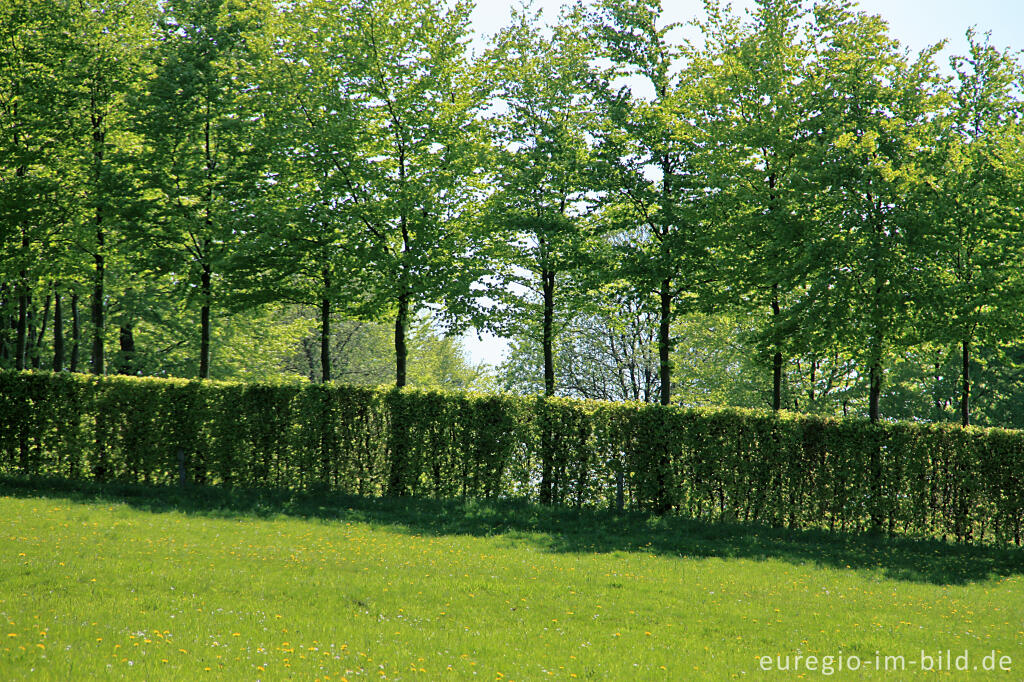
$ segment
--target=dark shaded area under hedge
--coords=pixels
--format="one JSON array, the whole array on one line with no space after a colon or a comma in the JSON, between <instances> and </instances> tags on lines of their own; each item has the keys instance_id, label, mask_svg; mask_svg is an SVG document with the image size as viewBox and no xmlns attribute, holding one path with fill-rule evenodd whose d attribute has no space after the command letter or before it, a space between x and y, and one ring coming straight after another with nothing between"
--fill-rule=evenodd
<instances>
[{"instance_id":1,"label":"dark shaded area under hedge","mask_svg":"<svg viewBox=\"0 0 1024 682\"><path fill-rule=\"evenodd\" d=\"M615 508L620 500L626 508L709 520L748 521L797 528L865 530L975 542L1021 543L1024 510L1024 432L910 423L883 424L731 409L692 410L644 404L457 394L326 385L276 386L145 378L0 372L0 474L84 480L324 490L353 494L475 499L519 497L557 505Z\"/></svg>"},{"instance_id":2,"label":"dark shaded area under hedge","mask_svg":"<svg viewBox=\"0 0 1024 682\"><path fill-rule=\"evenodd\" d=\"M934 540L833 532L817 529L798 530L768 527L755 523L702 522L671 515L655 516L638 512L614 513L605 509L578 509L544 506L522 500L441 500L418 497L372 497L267 488L154 486L146 484L0 476L0 496L72 500L79 503L122 504L150 513L174 512L220 518L276 518L282 516L329 521L356 521L385 526L413 534L490 536L505 535L510 543L519 543L558 553L633 552L675 557L765 560L774 559L797 565L811 564L841 570L874 570L891 580L942 585L958 585L1024 574L1024 550L1016 547L955 545Z\"/></svg>"}]
</instances>

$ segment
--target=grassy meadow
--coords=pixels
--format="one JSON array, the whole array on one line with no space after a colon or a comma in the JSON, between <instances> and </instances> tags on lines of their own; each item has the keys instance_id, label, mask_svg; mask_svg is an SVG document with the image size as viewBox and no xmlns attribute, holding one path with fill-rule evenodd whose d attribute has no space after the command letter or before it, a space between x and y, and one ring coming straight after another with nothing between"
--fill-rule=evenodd
<instances>
[{"instance_id":1,"label":"grassy meadow","mask_svg":"<svg viewBox=\"0 0 1024 682\"><path fill-rule=\"evenodd\" d=\"M699 523L592 511L552 510L517 502L473 503L372 499L144 488L47 486L7 480L0 487L0 679L263 680L448 679L511 680L572 679L714 680L743 679L1024 679L1024 551L956 546L938 542ZM974 671L921 671L921 653L968 652ZM819 656L816 670L763 671L758 656L799 656ZM860 671L822 668L826 656L861 659ZM1011 670L980 670L991 652L1012 658ZM903 670L877 670L878 656L905 656Z\"/></svg>"}]
</instances>

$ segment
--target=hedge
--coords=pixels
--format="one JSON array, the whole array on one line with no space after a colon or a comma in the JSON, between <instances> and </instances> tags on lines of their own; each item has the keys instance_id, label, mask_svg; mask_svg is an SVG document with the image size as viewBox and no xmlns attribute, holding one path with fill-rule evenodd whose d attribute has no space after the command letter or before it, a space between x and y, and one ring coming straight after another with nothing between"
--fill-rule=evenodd
<instances>
[{"instance_id":1,"label":"hedge","mask_svg":"<svg viewBox=\"0 0 1024 682\"><path fill-rule=\"evenodd\" d=\"M332 385L279 386L170 379L4 372L0 374L0 474L109 481L307 489L363 495L415 495L450 498L525 497L549 504L626 508L712 520L748 521L792 527L867 530L977 542L1021 544L1024 521L1024 432L937 424L867 422L733 409L685 409L644 404L459 394Z\"/></svg>"}]
</instances>

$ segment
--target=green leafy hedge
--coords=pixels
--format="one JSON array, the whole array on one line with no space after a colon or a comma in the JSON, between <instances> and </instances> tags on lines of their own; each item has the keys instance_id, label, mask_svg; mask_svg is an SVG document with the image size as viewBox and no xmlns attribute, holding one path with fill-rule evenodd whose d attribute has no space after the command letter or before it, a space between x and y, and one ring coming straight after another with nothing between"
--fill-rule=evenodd
<instances>
[{"instance_id":1,"label":"green leafy hedge","mask_svg":"<svg viewBox=\"0 0 1024 682\"><path fill-rule=\"evenodd\" d=\"M963 541L1021 543L1024 520L1024 432L908 423L882 424L730 409L687 410L639 404L309 385L301 386L248 385L168 379L0 372L0 474L177 484L264 486L333 490L362 495L417 495L472 498L527 496L545 503L584 506L614 506L620 501L629 508L702 518L948 537Z\"/></svg>"}]
</instances>

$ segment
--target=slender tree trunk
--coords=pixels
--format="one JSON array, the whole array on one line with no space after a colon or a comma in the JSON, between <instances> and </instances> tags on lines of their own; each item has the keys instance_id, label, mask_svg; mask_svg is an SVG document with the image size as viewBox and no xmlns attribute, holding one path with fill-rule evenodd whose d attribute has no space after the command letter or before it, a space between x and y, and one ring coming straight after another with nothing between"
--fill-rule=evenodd
<instances>
[{"instance_id":1,"label":"slender tree trunk","mask_svg":"<svg viewBox=\"0 0 1024 682\"><path fill-rule=\"evenodd\" d=\"M91 304L92 342L90 369L92 374L101 375L105 373L105 307L104 303L105 291L105 239L103 206L97 201L94 216L95 236L96 240L94 258L93 289ZM93 190L98 196L101 192L100 187L100 171L102 167L104 156L105 135L103 114L97 111L97 104L93 99L91 115L94 171L93 180L95 184Z\"/></svg>"},{"instance_id":2,"label":"slender tree trunk","mask_svg":"<svg viewBox=\"0 0 1024 682\"><path fill-rule=\"evenodd\" d=\"M775 352L773 356L773 375L772 408L777 413L782 407L782 377L783 357L777 336L780 312L779 289L778 283L773 283L771 304L773 332L772 342ZM767 179L769 190L769 211L776 212L775 199L776 173L770 172Z\"/></svg>"},{"instance_id":3,"label":"slender tree trunk","mask_svg":"<svg viewBox=\"0 0 1024 682\"><path fill-rule=\"evenodd\" d=\"M395 325L396 380L396 386L400 388L406 386L407 380L407 361L406 330L408 321L409 295L406 291L398 296L398 308Z\"/></svg>"},{"instance_id":4,"label":"slender tree trunk","mask_svg":"<svg viewBox=\"0 0 1024 682\"><path fill-rule=\"evenodd\" d=\"M33 369L37 369L41 368L43 343L44 343L46 330L48 324L51 304L51 296L47 294L44 304L44 308L42 320L36 336L32 345L32 365Z\"/></svg>"},{"instance_id":5,"label":"slender tree trunk","mask_svg":"<svg viewBox=\"0 0 1024 682\"><path fill-rule=\"evenodd\" d=\"M93 289L91 303L92 345L90 363L90 372L95 375L103 375L105 370L104 346L105 326L104 289L105 285L105 261L104 248L105 236L102 225L103 214L98 206L95 215L96 227L97 250L94 256Z\"/></svg>"},{"instance_id":6,"label":"slender tree trunk","mask_svg":"<svg viewBox=\"0 0 1024 682\"><path fill-rule=\"evenodd\" d=\"M409 304L409 296L406 267L404 258L410 247L410 234L408 228L408 217L406 213L407 209L403 206L400 218L400 225L402 237L402 246L399 279L401 287L401 292L398 297L398 306L395 325L396 387L403 388L407 382L407 351L405 339ZM406 162L404 145L399 138L398 148L399 156L398 161L399 187L404 191L406 180Z\"/></svg>"},{"instance_id":7,"label":"slender tree trunk","mask_svg":"<svg viewBox=\"0 0 1024 682\"><path fill-rule=\"evenodd\" d=\"M80 352L80 338L81 334L79 313L78 308L78 296L77 292L72 292L71 297L72 330L71 337L72 343L69 364L69 371L74 373L78 371Z\"/></svg>"},{"instance_id":8,"label":"slender tree trunk","mask_svg":"<svg viewBox=\"0 0 1024 682\"><path fill-rule=\"evenodd\" d=\"M880 531L884 524L884 516L881 504L883 494L882 489L882 461L881 442L877 441L870 450L869 463L872 483L871 520L873 531ZM869 416L871 424L877 424L880 418L880 411L879 404L882 382L882 370L881 361L876 359L872 364L869 374ZM879 437L877 433L872 433L873 438Z\"/></svg>"},{"instance_id":9,"label":"slender tree trunk","mask_svg":"<svg viewBox=\"0 0 1024 682\"><path fill-rule=\"evenodd\" d=\"M321 301L321 328L320 351L321 373L321 383L331 382L330 336L331 301L329 292L331 285L330 273L326 268L322 271L324 291Z\"/></svg>"},{"instance_id":10,"label":"slender tree trunk","mask_svg":"<svg viewBox=\"0 0 1024 682\"><path fill-rule=\"evenodd\" d=\"M872 353L869 377L869 418L872 424L879 422L880 417L880 398L882 383L882 349L884 348L883 319L880 302L882 297L884 276L881 241L884 237L883 227L879 219L874 219L873 224L874 241L872 246L870 270L874 284L874 296L871 302L872 324ZM873 196L868 192L868 201L875 205ZM881 206L875 208L880 211Z\"/></svg>"},{"instance_id":11,"label":"slender tree trunk","mask_svg":"<svg viewBox=\"0 0 1024 682\"><path fill-rule=\"evenodd\" d=\"M201 279L202 296L200 360L199 379L209 379L210 367L210 309L212 301L212 283L211 279L212 267L210 260L211 237L214 224L212 213L214 194L214 185L213 178L215 169L211 122L208 117L204 123L204 131L205 143L204 149L207 189L204 224L206 230L202 245L202 253L203 257Z\"/></svg>"},{"instance_id":12,"label":"slender tree trunk","mask_svg":"<svg viewBox=\"0 0 1024 682\"><path fill-rule=\"evenodd\" d=\"M210 348L211 330L210 313L212 294L212 272L211 265L206 261L202 264L201 279L201 294L202 298L201 317L201 333L199 379L209 379L210 369Z\"/></svg>"},{"instance_id":13,"label":"slender tree trunk","mask_svg":"<svg viewBox=\"0 0 1024 682\"><path fill-rule=\"evenodd\" d=\"M26 285L27 275L23 270L18 295L18 311L15 348L15 368L20 371L26 368L25 362L26 358L27 341L28 309L28 295L26 290L27 284Z\"/></svg>"},{"instance_id":14,"label":"slender tree trunk","mask_svg":"<svg viewBox=\"0 0 1024 682\"><path fill-rule=\"evenodd\" d=\"M778 412L782 406L782 380L783 356L778 344L777 333L777 326L779 321L780 311L780 304L778 296L778 284L773 284L773 290L771 304L773 319L773 343L776 351L773 356L773 377L772 410Z\"/></svg>"},{"instance_id":15,"label":"slender tree trunk","mask_svg":"<svg viewBox=\"0 0 1024 682\"><path fill-rule=\"evenodd\" d=\"M27 308L26 325L26 337L25 360L24 362L26 369L33 368L33 363L35 359L36 319L35 303L31 294L26 297Z\"/></svg>"},{"instance_id":16,"label":"slender tree trunk","mask_svg":"<svg viewBox=\"0 0 1024 682\"><path fill-rule=\"evenodd\" d=\"M662 281L660 289L659 359L660 397L660 404L669 405L671 401L671 364L670 357L671 343L670 330L672 297L670 289L671 281L667 278Z\"/></svg>"},{"instance_id":17,"label":"slender tree trunk","mask_svg":"<svg viewBox=\"0 0 1024 682\"><path fill-rule=\"evenodd\" d=\"M871 365L869 376L869 418L872 423L878 423L880 416L880 408L879 406L882 383L882 371L881 362L877 360Z\"/></svg>"},{"instance_id":18,"label":"slender tree trunk","mask_svg":"<svg viewBox=\"0 0 1024 682\"><path fill-rule=\"evenodd\" d=\"M9 288L6 283L0 283L0 365L4 365L10 360L11 354L10 340L9 337L12 330L16 329L16 317L12 315L8 316L8 306L10 305Z\"/></svg>"},{"instance_id":19,"label":"slender tree trunk","mask_svg":"<svg viewBox=\"0 0 1024 682\"><path fill-rule=\"evenodd\" d=\"M660 393L660 405L667 405L671 404L671 364L670 357L671 343L670 330L672 297L670 287L672 282L667 278L661 282L660 291L659 357ZM670 479L671 455L668 448L666 439L660 437L659 441L665 446L658 449L657 493L653 503L655 512L660 514L668 512L671 508Z\"/></svg>"},{"instance_id":20,"label":"slender tree trunk","mask_svg":"<svg viewBox=\"0 0 1024 682\"><path fill-rule=\"evenodd\" d=\"M90 361L90 370L93 375L103 375L105 371L105 308L104 304L105 288L105 238L102 208L97 205L95 215L96 241L96 250L94 257L93 289L91 303L92 341L92 349ZM94 478L99 481L105 481L107 474L106 421L103 412L97 412L94 419L94 448L96 459L92 466Z\"/></svg>"},{"instance_id":21,"label":"slender tree trunk","mask_svg":"<svg viewBox=\"0 0 1024 682\"><path fill-rule=\"evenodd\" d=\"M135 344L134 339L133 326L131 322L126 322L120 326L119 333L119 351L118 373L125 375L135 374L136 370L135 365Z\"/></svg>"},{"instance_id":22,"label":"slender tree trunk","mask_svg":"<svg viewBox=\"0 0 1024 682\"><path fill-rule=\"evenodd\" d=\"M961 409L962 426L969 426L970 422L970 392L971 388L970 371L970 340L964 339L962 343L962 384Z\"/></svg>"},{"instance_id":23,"label":"slender tree trunk","mask_svg":"<svg viewBox=\"0 0 1024 682\"><path fill-rule=\"evenodd\" d=\"M545 267L542 270L543 308L543 321L542 338L544 373L544 394L549 397L555 394L555 378L553 354L553 332L555 277L555 272Z\"/></svg>"},{"instance_id":24,"label":"slender tree trunk","mask_svg":"<svg viewBox=\"0 0 1024 682\"><path fill-rule=\"evenodd\" d=\"M59 289L54 288L54 330L53 341L54 351L52 367L54 372L61 372L64 370L65 354L62 299Z\"/></svg>"},{"instance_id":25,"label":"slender tree trunk","mask_svg":"<svg viewBox=\"0 0 1024 682\"><path fill-rule=\"evenodd\" d=\"M818 361L813 359L811 363L810 374L809 401L809 409L813 410L816 393L816 374L818 367Z\"/></svg>"},{"instance_id":26,"label":"slender tree trunk","mask_svg":"<svg viewBox=\"0 0 1024 682\"><path fill-rule=\"evenodd\" d=\"M28 308L29 304L29 296L28 273L26 269L22 268L19 273L17 288L18 292L18 316L16 332L15 355L15 366L18 371L26 369ZM30 243L26 225L21 223L21 241L22 257L27 257L28 250ZM15 171L15 176L21 178L27 174L27 168L23 163ZM20 138L17 126L14 126L14 145L17 149L20 144ZM17 116L17 102L15 101L13 115Z\"/></svg>"}]
</instances>

